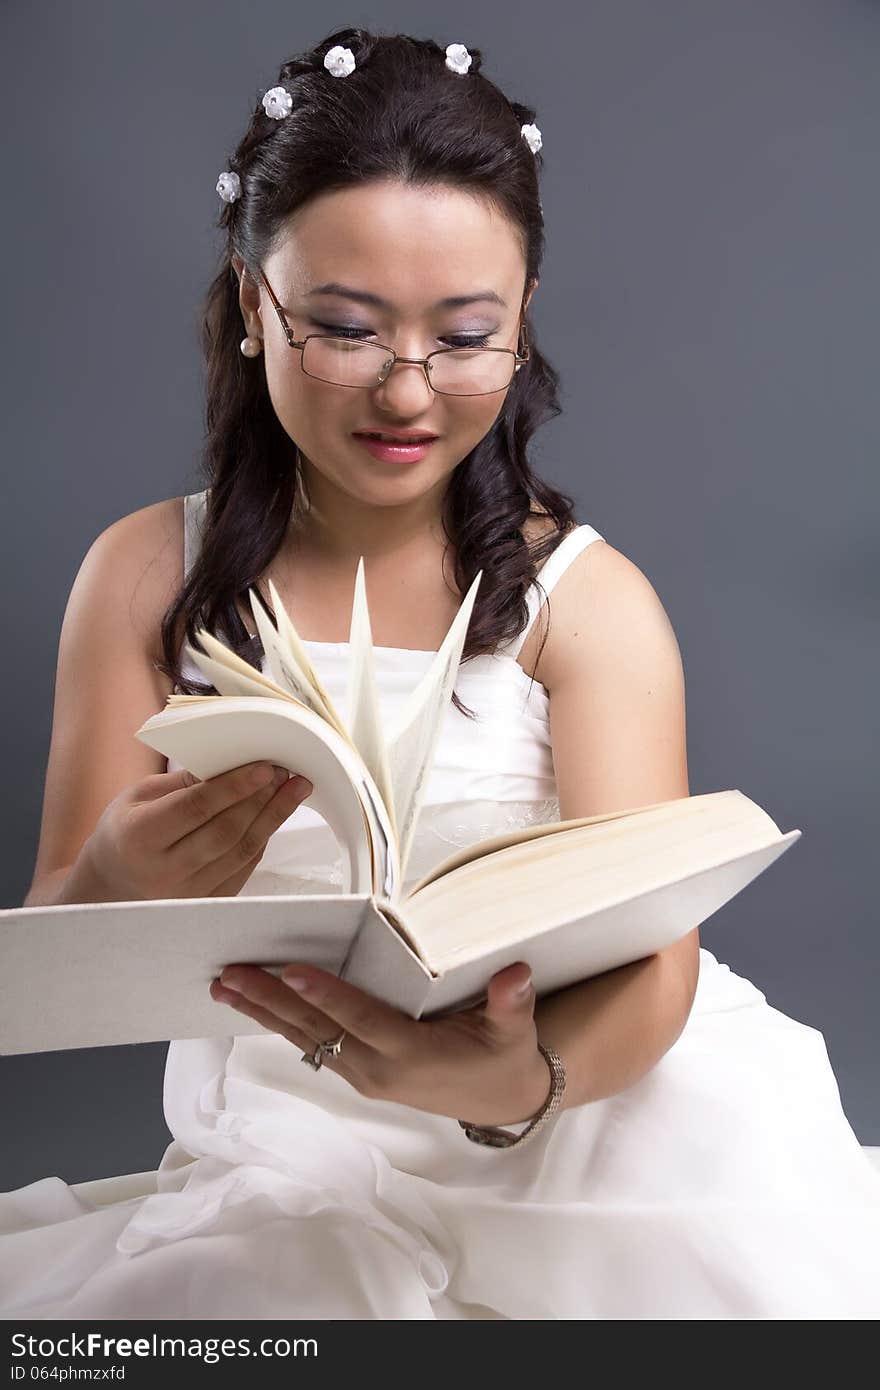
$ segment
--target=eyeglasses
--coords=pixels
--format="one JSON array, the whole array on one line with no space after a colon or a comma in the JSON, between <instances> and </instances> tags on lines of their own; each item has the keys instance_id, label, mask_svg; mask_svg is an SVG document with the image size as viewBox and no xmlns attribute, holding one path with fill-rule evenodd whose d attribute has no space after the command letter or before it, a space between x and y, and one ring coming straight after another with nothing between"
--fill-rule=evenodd
<instances>
[{"instance_id":1,"label":"eyeglasses","mask_svg":"<svg viewBox=\"0 0 880 1390\"><path fill-rule=\"evenodd\" d=\"M296 339L282 307L260 267L259 273L281 323L289 346L302 351L302 369L307 375L330 384L367 389L383 384L397 362L422 365L430 389L441 394L472 396L491 394L507 389L515 374L530 357L525 324L521 317L518 350L499 348L446 348L431 352L424 360L401 357L394 349L377 343L357 340L340 335L310 334L300 340Z\"/></svg>"}]
</instances>

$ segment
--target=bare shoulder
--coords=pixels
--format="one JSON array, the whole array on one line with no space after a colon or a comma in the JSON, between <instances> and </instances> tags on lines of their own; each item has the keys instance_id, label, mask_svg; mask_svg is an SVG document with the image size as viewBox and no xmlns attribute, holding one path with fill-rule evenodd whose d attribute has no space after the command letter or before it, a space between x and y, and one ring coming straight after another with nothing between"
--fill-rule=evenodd
<instances>
[{"instance_id":1,"label":"bare shoulder","mask_svg":"<svg viewBox=\"0 0 880 1390\"><path fill-rule=\"evenodd\" d=\"M677 641L671 621L652 582L632 559L604 539L595 539L573 559L550 592L549 598L523 647L523 655L534 661L546 631L546 637L535 675L550 692L566 680L583 677L613 662L620 670L621 663L634 662L648 663L653 659L664 665L681 660Z\"/></svg>"},{"instance_id":2,"label":"bare shoulder","mask_svg":"<svg viewBox=\"0 0 880 1390\"><path fill-rule=\"evenodd\" d=\"M126 602L126 614L149 655L158 655L161 618L183 583L183 497L174 497L150 504L123 516L106 527L93 542L83 562L78 582L82 582L92 570L104 579L109 575L115 575L117 595Z\"/></svg>"}]
</instances>

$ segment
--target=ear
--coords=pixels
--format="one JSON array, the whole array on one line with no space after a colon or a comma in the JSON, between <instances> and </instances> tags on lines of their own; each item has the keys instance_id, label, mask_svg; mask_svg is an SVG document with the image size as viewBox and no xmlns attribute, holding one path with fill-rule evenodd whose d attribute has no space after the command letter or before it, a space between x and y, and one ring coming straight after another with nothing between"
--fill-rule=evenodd
<instances>
[{"instance_id":1,"label":"ear","mask_svg":"<svg viewBox=\"0 0 880 1390\"><path fill-rule=\"evenodd\" d=\"M524 297L523 304L523 313L525 313L527 309L535 289L538 287L539 281L538 279L534 279Z\"/></svg>"},{"instance_id":2,"label":"ear","mask_svg":"<svg viewBox=\"0 0 880 1390\"><path fill-rule=\"evenodd\" d=\"M232 256L232 265L239 282L239 302L246 330L249 335L262 337L260 294L260 287L250 274L241 258L237 255Z\"/></svg>"}]
</instances>

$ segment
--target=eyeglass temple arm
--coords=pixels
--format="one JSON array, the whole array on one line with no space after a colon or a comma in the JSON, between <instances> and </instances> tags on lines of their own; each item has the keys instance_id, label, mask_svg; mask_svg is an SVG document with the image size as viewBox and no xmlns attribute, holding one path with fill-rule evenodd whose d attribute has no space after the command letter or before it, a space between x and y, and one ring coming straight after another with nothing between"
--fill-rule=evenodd
<instances>
[{"instance_id":1,"label":"eyeglass temple arm","mask_svg":"<svg viewBox=\"0 0 880 1390\"><path fill-rule=\"evenodd\" d=\"M267 279L261 267L258 267L258 272L265 287L287 338L292 345L294 341L294 336L293 331L288 323L283 309Z\"/></svg>"}]
</instances>

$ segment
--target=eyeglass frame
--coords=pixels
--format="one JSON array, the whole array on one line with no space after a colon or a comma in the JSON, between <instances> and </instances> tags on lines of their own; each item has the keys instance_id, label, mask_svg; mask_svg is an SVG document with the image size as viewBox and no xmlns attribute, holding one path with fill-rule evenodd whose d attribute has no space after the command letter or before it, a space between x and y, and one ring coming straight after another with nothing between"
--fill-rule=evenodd
<instances>
[{"instance_id":1,"label":"eyeglass frame","mask_svg":"<svg viewBox=\"0 0 880 1390\"><path fill-rule=\"evenodd\" d=\"M384 384L396 364L402 362L422 366L427 383L432 392L452 396L475 397L493 394L509 389L515 374L523 364L530 360L530 352L523 309L521 307L517 349L485 347L473 349L479 351L503 352L513 356L515 360L514 372L507 385L487 392L471 393L439 391L430 380L429 363L432 357L452 352L471 351L467 348L446 348L433 351L424 359L406 358L388 345L372 342L367 345L383 348L392 358L384 379L368 385L329 382L325 383L352 389L371 389ZM302 340L297 340L280 303L270 285L262 267L256 267L281 323L288 345L303 352L309 338L332 338L355 342L360 340L347 338L341 334L307 334ZM306 373L312 379L323 380Z\"/></svg>"}]
</instances>

